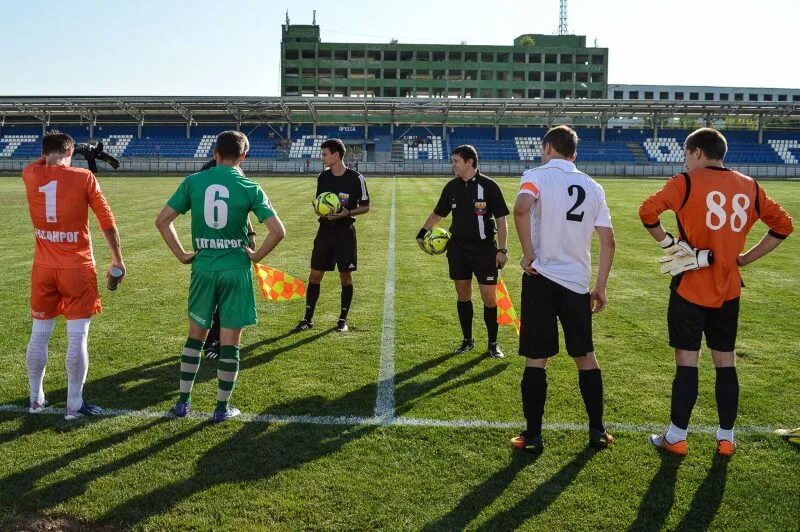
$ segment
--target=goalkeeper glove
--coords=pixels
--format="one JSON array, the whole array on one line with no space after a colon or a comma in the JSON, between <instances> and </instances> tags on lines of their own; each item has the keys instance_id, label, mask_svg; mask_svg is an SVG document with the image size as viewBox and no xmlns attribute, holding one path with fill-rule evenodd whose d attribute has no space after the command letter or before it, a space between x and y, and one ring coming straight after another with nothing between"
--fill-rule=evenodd
<instances>
[{"instance_id":1,"label":"goalkeeper glove","mask_svg":"<svg viewBox=\"0 0 800 532\"><path fill-rule=\"evenodd\" d=\"M103 143L101 141L95 146L85 143L77 144L74 149L74 153L82 155L87 162L89 169L92 173L97 173L98 170L96 160L98 159L109 164L113 169L117 169L120 165L119 160L103 151Z\"/></svg>"},{"instance_id":2,"label":"goalkeeper glove","mask_svg":"<svg viewBox=\"0 0 800 532\"><path fill-rule=\"evenodd\" d=\"M119 160L113 156L103 151L103 143L99 141L94 150L95 158L100 160L110 165L115 170L119 168L120 164Z\"/></svg>"},{"instance_id":3,"label":"goalkeeper glove","mask_svg":"<svg viewBox=\"0 0 800 532\"><path fill-rule=\"evenodd\" d=\"M709 266L713 261L713 254L711 250L700 250L692 248L681 240L678 244L680 248L678 252L658 259L661 266L660 270L662 274L668 273L673 277L690 270L695 270Z\"/></svg>"},{"instance_id":4,"label":"goalkeeper glove","mask_svg":"<svg viewBox=\"0 0 800 532\"><path fill-rule=\"evenodd\" d=\"M667 232L666 236L663 240L658 242L659 245L666 255L672 255L678 253L692 253L692 248L684 241L682 241L672 235L671 233Z\"/></svg>"}]
</instances>

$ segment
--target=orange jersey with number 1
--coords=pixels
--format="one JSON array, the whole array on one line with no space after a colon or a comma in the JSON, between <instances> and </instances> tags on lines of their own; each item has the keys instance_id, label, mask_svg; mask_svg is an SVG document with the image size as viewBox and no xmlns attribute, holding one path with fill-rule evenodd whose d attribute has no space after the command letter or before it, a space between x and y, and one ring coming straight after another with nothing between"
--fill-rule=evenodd
<instances>
[{"instance_id":1,"label":"orange jersey with number 1","mask_svg":"<svg viewBox=\"0 0 800 532\"><path fill-rule=\"evenodd\" d=\"M46 165L43 158L25 167L22 173L35 239L34 265L60 269L80 267L94 264L88 221L88 208L92 209L98 219L101 229L106 230L115 227L115 219L95 176L86 169Z\"/></svg>"},{"instance_id":2,"label":"orange jersey with number 1","mask_svg":"<svg viewBox=\"0 0 800 532\"><path fill-rule=\"evenodd\" d=\"M738 172L723 168L708 167L677 175L669 180L662 189L645 200L638 211L644 226L653 227L659 225L659 215L669 209L676 213L681 238L697 249L709 249L713 251L713 262L710 267L689 271L683 274L678 287L678 294L685 299L700 306L719 308L725 302L739 297L741 290L741 279L737 262L737 258L744 248L748 232L759 218L770 228L769 233L778 238L786 238L793 230L792 219L777 202L768 197L755 180Z\"/></svg>"}]
</instances>

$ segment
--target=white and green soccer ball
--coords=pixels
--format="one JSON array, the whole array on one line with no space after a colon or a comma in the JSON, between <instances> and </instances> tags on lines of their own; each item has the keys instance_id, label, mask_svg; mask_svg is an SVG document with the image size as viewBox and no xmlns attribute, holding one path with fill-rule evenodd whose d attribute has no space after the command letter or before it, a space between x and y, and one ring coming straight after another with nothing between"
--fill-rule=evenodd
<instances>
[{"instance_id":1,"label":"white and green soccer ball","mask_svg":"<svg viewBox=\"0 0 800 532\"><path fill-rule=\"evenodd\" d=\"M313 202L314 211L320 216L326 216L337 213L341 210L341 203L338 195L332 192L323 192Z\"/></svg>"},{"instance_id":2,"label":"white and green soccer ball","mask_svg":"<svg viewBox=\"0 0 800 532\"><path fill-rule=\"evenodd\" d=\"M444 253L446 251L451 235L446 229L436 227L430 230L426 233L423 240L423 244L426 250L432 254L437 255Z\"/></svg>"}]
</instances>

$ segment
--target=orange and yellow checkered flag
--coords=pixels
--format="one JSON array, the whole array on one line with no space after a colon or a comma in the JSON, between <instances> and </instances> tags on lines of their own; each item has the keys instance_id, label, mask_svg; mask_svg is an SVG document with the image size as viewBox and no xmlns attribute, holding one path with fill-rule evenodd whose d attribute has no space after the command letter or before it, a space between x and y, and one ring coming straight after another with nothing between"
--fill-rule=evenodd
<instances>
[{"instance_id":1,"label":"orange and yellow checkered flag","mask_svg":"<svg viewBox=\"0 0 800 532\"><path fill-rule=\"evenodd\" d=\"M496 287L497 309L498 307L497 321L499 325L513 325L518 336L520 333L520 320L517 315L511 300L505 283L503 279L498 279Z\"/></svg>"},{"instance_id":2,"label":"orange and yellow checkered flag","mask_svg":"<svg viewBox=\"0 0 800 532\"><path fill-rule=\"evenodd\" d=\"M306 292L306 287L302 281L283 272L270 267L254 263L254 268L259 286L265 299L275 301L287 301L293 299L304 299Z\"/></svg>"}]
</instances>

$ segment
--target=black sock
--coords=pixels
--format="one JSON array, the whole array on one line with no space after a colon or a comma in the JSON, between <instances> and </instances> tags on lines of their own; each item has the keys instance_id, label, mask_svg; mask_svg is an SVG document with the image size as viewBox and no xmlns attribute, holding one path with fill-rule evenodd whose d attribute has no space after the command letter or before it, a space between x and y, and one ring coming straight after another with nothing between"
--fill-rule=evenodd
<instances>
[{"instance_id":1,"label":"black sock","mask_svg":"<svg viewBox=\"0 0 800 532\"><path fill-rule=\"evenodd\" d=\"M219 312L219 308L214 313L211 326L203 347L205 349L210 349L214 347L218 343L220 339L220 329Z\"/></svg>"},{"instance_id":2,"label":"black sock","mask_svg":"<svg viewBox=\"0 0 800 532\"><path fill-rule=\"evenodd\" d=\"M719 426L724 430L732 430L736 419L738 410L739 386L737 371L735 367L721 367L716 369L716 378L715 391L719 420Z\"/></svg>"},{"instance_id":3,"label":"black sock","mask_svg":"<svg viewBox=\"0 0 800 532\"><path fill-rule=\"evenodd\" d=\"M521 386L523 413L527 423L527 428L525 432L526 437L536 436L541 434L543 413L547 394L547 383L546 372L545 368L527 367L524 370Z\"/></svg>"},{"instance_id":4,"label":"black sock","mask_svg":"<svg viewBox=\"0 0 800 532\"><path fill-rule=\"evenodd\" d=\"M687 366L677 366L675 376L672 387L671 410L671 421L675 426L684 430L688 428L690 416L698 396L698 368Z\"/></svg>"},{"instance_id":5,"label":"black sock","mask_svg":"<svg viewBox=\"0 0 800 532\"><path fill-rule=\"evenodd\" d=\"M305 321L312 322L316 304L320 294L320 284L314 284L310 283L307 290L306 299L306 312L304 317Z\"/></svg>"},{"instance_id":6,"label":"black sock","mask_svg":"<svg viewBox=\"0 0 800 532\"><path fill-rule=\"evenodd\" d=\"M341 310L339 319L342 320L346 319L352 302L354 290L352 283L348 285L342 285L341 298Z\"/></svg>"},{"instance_id":7,"label":"black sock","mask_svg":"<svg viewBox=\"0 0 800 532\"><path fill-rule=\"evenodd\" d=\"M605 429L602 421L604 408L603 401L603 386L601 370L599 368L590 370L579 370L579 387L589 419L589 428L605 432Z\"/></svg>"},{"instance_id":8,"label":"black sock","mask_svg":"<svg viewBox=\"0 0 800 532\"><path fill-rule=\"evenodd\" d=\"M489 343L496 343L497 341L498 328L497 317L497 307L488 307L484 305L483 315L485 324L487 329Z\"/></svg>"},{"instance_id":9,"label":"black sock","mask_svg":"<svg viewBox=\"0 0 800 532\"><path fill-rule=\"evenodd\" d=\"M473 309L472 300L466 301L458 301L457 306L459 319L464 339L472 339L472 331Z\"/></svg>"}]
</instances>

